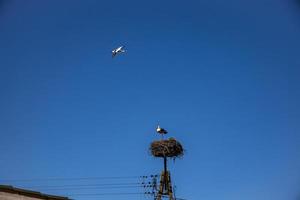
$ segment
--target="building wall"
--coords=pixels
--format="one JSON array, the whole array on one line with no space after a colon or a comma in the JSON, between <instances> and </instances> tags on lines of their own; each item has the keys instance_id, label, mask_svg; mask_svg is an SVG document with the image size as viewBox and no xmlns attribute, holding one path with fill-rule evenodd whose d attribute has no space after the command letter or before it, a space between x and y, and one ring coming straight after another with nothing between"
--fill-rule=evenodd
<instances>
[{"instance_id":1,"label":"building wall","mask_svg":"<svg viewBox=\"0 0 300 200\"><path fill-rule=\"evenodd\" d=\"M0 200L42 200L39 198L29 197L17 194L9 193L5 192L1 192L0 190Z\"/></svg>"}]
</instances>

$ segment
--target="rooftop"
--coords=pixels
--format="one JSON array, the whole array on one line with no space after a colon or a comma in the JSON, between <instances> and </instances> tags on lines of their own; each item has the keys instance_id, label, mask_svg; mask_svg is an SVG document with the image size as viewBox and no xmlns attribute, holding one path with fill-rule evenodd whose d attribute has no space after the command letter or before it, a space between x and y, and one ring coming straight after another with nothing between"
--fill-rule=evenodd
<instances>
[{"instance_id":1,"label":"rooftop","mask_svg":"<svg viewBox=\"0 0 300 200\"><path fill-rule=\"evenodd\" d=\"M37 198L49 200L71 200L67 197L57 196L53 195L45 194L35 191L24 189L18 188L8 185L0 185L0 192L6 192L8 193L17 194L25 196Z\"/></svg>"}]
</instances>

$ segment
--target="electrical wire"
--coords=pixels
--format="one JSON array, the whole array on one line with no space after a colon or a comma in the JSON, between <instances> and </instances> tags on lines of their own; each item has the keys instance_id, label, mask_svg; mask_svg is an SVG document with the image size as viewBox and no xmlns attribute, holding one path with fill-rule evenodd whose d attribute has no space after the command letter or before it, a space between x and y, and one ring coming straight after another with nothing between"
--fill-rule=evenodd
<instances>
[{"instance_id":1,"label":"electrical wire","mask_svg":"<svg viewBox=\"0 0 300 200\"><path fill-rule=\"evenodd\" d=\"M28 179L1 179L0 181L7 182L27 182L44 181L68 181L85 180L100 180L117 179L126 179L141 178L146 176L114 176L110 177L106 176L108 177L88 177L70 178L46 178Z\"/></svg>"},{"instance_id":2,"label":"electrical wire","mask_svg":"<svg viewBox=\"0 0 300 200\"><path fill-rule=\"evenodd\" d=\"M85 177L63 178L47 178L25 179L1 179L0 181L16 183L17 182L26 182L26 185L30 185L35 182L40 183L44 182L47 183L49 182L49 185L37 185L37 184L30 186L26 187L36 190L55 191L60 191L64 190L70 192L76 190L81 190L87 193L67 193L63 196L93 196L122 195L148 195L151 193L141 192L131 192L124 190L131 188L135 190L141 188L148 188L152 187L151 182L146 181L145 179L150 178L157 177L158 175L145 175L143 176L115 176L93 177ZM137 178L139 182L131 182L128 180L132 180ZM54 181L63 181L60 183L71 183L69 184L60 184ZM114 188L113 192L107 192L106 194L106 189L110 190ZM96 191L94 190L100 190L100 194ZM126 182L119 182L120 179ZM57 183L59 185L52 185ZM79 183L77 184L71 184L73 183ZM97 193L92 193L94 191Z\"/></svg>"},{"instance_id":3,"label":"electrical wire","mask_svg":"<svg viewBox=\"0 0 300 200\"><path fill-rule=\"evenodd\" d=\"M99 186L126 186L130 185L128 186L137 185L141 185L141 184L137 182L132 182L134 183L108 183L92 184L77 184L61 185L44 185L30 186L28 187L41 189L50 188L58 188L65 187L63 188L68 187L82 187Z\"/></svg>"},{"instance_id":4,"label":"electrical wire","mask_svg":"<svg viewBox=\"0 0 300 200\"><path fill-rule=\"evenodd\" d=\"M86 187L82 188L82 187L61 188L57 188L43 189L44 190L48 191L52 190L56 191L63 190L89 190L98 189L96 190L103 189L121 189L136 188L145 188L142 186L138 186L138 185L136 186L118 186L102 187Z\"/></svg>"},{"instance_id":5,"label":"electrical wire","mask_svg":"<svg viewBox=\"0 0 300 200\"><path fill-rule=\"evenodd\" d=\"M73 194L67 194L67 196L98 196L113 195L140 195L145 193L134 193L136 192L128 193L123 192L121 193L81 193L75 194L77 193Z\"/></svg>"}]
</instances>

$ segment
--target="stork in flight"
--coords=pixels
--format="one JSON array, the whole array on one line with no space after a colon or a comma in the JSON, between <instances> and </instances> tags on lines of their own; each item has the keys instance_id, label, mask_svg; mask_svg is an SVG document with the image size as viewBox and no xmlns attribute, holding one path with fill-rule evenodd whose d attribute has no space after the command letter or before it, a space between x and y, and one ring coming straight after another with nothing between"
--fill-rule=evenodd
<instances>
[{"instance_id":1,"label":"stork in flight","mask_svg":"<svg viewBox=\"0 0 300 200\"><path fill-rule=\"evenodd\" d=\"M112 51L112 56L113 58L118 54L126 52L125 51L124 46L121 46L113 50Z\"/></svg>"}]
</instances>

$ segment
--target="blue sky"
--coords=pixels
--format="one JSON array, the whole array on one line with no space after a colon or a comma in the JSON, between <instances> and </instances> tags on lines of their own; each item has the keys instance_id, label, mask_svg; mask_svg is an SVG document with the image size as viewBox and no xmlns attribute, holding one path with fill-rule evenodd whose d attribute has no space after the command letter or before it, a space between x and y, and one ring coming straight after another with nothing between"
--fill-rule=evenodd
<instances>
[{"instance_id":1,"label":"blue sky","mask_svg":"<svg viewBox=\"0 0 300 200\"><path fill-rule=\"evenodd\" d=\"M185 157L169 164L179 197L191 200L283 200L299 198L300 192L300 105L300 61L299 57L300 47L300 2L289 0L264 0L240 1L236 0L162 1L76 1L0 0L0 152L0 184L9 184L22 187L28 187L38 183L26 182L16 183L6 179L23 179L119 176L132 176L159 173L162 167L161 162L149 155L148 148L151 141L159 138L154 131L158 120L169 131L169 135L181 141L187 151ZM110 51L119 45L125 45L129 52L112 59ZM75 197L75 199L121 199L115 196L103 196ZM43 191L50 193L65 195L72 193L68 191ZM144 196L129 196L122 199L144 199ZM58 182L44 182L39 184L62 184ZM93 190L95 194L103 191Z\"/></svg>"}]
</instances>

